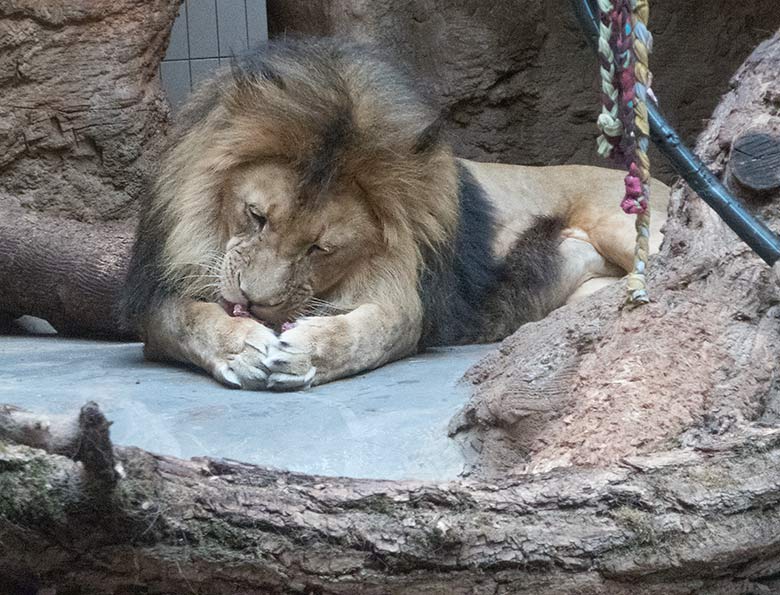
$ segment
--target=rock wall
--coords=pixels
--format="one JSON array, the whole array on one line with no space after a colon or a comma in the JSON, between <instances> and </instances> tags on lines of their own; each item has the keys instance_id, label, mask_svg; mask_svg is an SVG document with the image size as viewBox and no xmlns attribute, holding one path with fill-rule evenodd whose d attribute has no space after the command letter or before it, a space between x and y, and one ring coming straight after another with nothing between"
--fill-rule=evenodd
<instances>
[{"instance_id":1,"label":"rock wall","mask_svg":"<svg viewBox=\"0 0 780 595\"><path fill-rule=\"evenodd\" d=\"M423 87L438 101L445 112L448 131L460 155L478 159L531 164L602 163L594 151L595 121L598 109L596 60L585 43L566 0L312 0L305 2L268 0L269 26L272 36L286 33L339 34L392 47L402 62L418 75ZM655 88L665 114L690 143L695 139L723 93L728 90L730 77L760 41L771 35L780 24L777 0L747 0L738 3L728 0L653 0L651 26L656 38L656 51L651 62L656 76ZM656 153L656 174L668 180L670 170Z\"/></svg>"}]
</instances>

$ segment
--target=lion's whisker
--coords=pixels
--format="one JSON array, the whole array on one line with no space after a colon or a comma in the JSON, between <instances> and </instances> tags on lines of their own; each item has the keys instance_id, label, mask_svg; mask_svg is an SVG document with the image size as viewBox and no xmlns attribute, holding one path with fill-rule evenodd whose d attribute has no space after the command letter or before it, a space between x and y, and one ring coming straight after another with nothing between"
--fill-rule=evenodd
<instances>
[{"instance_id":1,"label":"lion's whisker","mask_svg":"<svg viewBox=\"0 0 780 595\"><path fill-rule=\"evenodd\" d=\"M217 257L212 260L199 261L177 262L176 265L187 266L196 266L210 268L220 263L225 257Z\"/></svg>"},{"instance_id":2,"label":"lion's whisker","mask_svg":"<svg viewBox=\"0 0 780 595\"><path fill-rule=\"evenodd\" d=\"M182 280L196 278L201 279L199 278L214 279L221 279L222 275L215 273L205 273L201 274L194 274L186 275L179 278Z\"/></svg>"},{"instance_id":3,"label":"lion's whisker","mask_svg":"<svg viewBox=\"0 0 780 595\"><path fill-rule=\"evenodd\" d=\"M320 298L313 297L308 300L312 305L319 306L331 310L335 312L348 312L355 309L355 306L345 305L338 305L334 303Z\"/></svg>"},{"instance_id":4,"label":"lion's whisker","mask_svg":"<svg viewBox=\"0 0 780 595\"><path fill-rule=\"evenodd\" d=\"M204 291L208 289L219 289L222 285L217 283L212 283L210 284L198 285L194 285L189 289L192 291Z\"/></svg>"}]
</instances>

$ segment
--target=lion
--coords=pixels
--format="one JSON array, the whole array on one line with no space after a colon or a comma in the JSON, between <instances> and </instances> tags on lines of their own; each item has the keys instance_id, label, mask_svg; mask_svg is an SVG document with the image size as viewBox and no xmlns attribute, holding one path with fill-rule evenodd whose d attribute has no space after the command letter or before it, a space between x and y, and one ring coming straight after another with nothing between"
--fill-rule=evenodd
<instances>
[{"instance_id":1,"label":"lion","mask_svg":"<svg viewBox=\"0 0 780 595\"><path fill-rule=\"evenodd\" d=\"M441 117L414 90L411 80L374 51L357 44L330 39L276 41L233 60L232 66L201 86L182 111L141 214L124 291L122 315L126 327L142 336L146 358L194 364L230 388L298 390L373 369L431 346L499 341L522 325L623 276L633 266L633 221L619 209L623 173L584 165L535 167L482 163L456 158L442 131ZM651 235L653 250L659 246L662 218L656 216ZM669 189L654 180L651 190L662 206Z\"/></svg>"}]
</instances>

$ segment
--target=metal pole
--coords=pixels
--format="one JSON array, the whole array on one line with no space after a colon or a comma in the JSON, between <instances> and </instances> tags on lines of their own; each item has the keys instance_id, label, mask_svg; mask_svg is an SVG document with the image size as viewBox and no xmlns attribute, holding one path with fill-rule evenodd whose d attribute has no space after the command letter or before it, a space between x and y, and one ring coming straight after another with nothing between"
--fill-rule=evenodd
<instances>
[{"instance_id":1,"label":"metal pole","mask_svg":"<svg viewBox=\"0 0 780 595\"><path fill-rule=\"evenodd\" d=\"M676 131L665 119L655 104L648 100L648 108L652 140L671 163L674 169L688 184L724 221L738 236L770 266L780 259L780 239L769 228L747 211L744 207L709 170L703 162L689 149L684 145ZM598 45L598 20L597 11L590 0L570 0L576 15L592 49L596 52Z\"/></svg>"}]
</instances>

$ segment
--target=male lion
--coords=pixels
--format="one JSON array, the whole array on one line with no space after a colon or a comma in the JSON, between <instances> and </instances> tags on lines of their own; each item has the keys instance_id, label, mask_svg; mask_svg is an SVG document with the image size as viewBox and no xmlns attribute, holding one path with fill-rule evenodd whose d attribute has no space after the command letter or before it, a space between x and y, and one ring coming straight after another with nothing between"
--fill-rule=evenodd
<instances>
[{"instance_id":1,"label":"male lion","mask_svg":"<svg viewBox=\"0 0 780 595\"><path fill-rule=\"evenodd\" d=\"M183 111L141 217L126 286L123 313L126 323L143 337L146 357L194 363L228 386L252 389L295 389L329 381L381 366L427 346L498 340L599 284L593 279L615 279L632 266L633 220L618 209L622 173L586 166L529 167L488 164L456 159L440 134L437 117L396 70L361 46L330 40L275 42L234 62L233 67L202 86ZM654 196L664 202L668 188L654 181ZM661 221L655 220L652 241L657 247Z\"/></svg>"}]
</instances>

